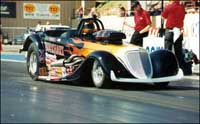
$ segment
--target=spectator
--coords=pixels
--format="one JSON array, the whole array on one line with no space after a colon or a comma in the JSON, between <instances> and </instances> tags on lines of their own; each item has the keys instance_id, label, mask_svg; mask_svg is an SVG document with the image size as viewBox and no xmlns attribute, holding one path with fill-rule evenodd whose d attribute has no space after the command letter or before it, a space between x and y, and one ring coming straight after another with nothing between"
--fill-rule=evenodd
<instances>
[{"instance_id":1,"label":"spectator","mask_svg":"<svg viewBox=\"0 0 200 124\"><path fill-rule=\"evenodd\" d=\"M179 0L171 0L171 3L165 7L162 13L162 16L165 20L166 18L166 23L165 28L166 26L165 37L165 49L172 50L172 47L174 47L175 54L179 63L180 66L184 71L183 66L183 58L182 49L183 33L182 35L183 30L185 14L185 10L184 6L179 3Z\"/></svg>"},{"instance_id":2,"label":"spectator","mask_svg":"<svg viewBox=\"0 0 200 124\"><path fill-rule=\"evenodd\" d=\"M148 1L148 4L146 4L150 7L149 8L150 15L155 16L162 14L161 13L161 1Z\"/></svg>"},{"instance_id":3,"label":"spectator","mask_svg":"<svg viewBox=\"0 0 200 124\"><path fill-rule=\"evenodd\" d=\"M40 29L41 23L41 21L38 21L38 25L37 23L35 31L40 31L41 27Z\"/></svg>"},{"instance_id":4,"label":"spectator","mask_svg":"<svg viewBox=\"0 0 200 124\"><path fill-rule=\"evenodd\" d=\"M126 16L126 9L120 4L119 3L119 8L120 12L118 13L120 13L120 17L122 17Z\"/></svg>"},{"instance_id":5,"label":"spectator","mask_svg":"<svg viewBox=\"0 0 200 124\"><path fill-rule=\"evenodd\" d=\"M50 25L49 20L48 22L47 20L46 25Z\"/></svg>"},{"instance_id":6,"label":"spectator","mask_svg":"<svg viewBox=\"0 0 200 124\"><path fill-rule=\"evenodd\" d=\"M78 15L81 20L83 17L83 7L81 5L80 8L78 10Z\"/></svg>"},{"instance_id":7,"label":"spectator","mask_svg":"<svg viewBox=\"0 0 200 124\"><path fill-rule=\"evenodd\" d=\"M30 27L27 27L25 33L30 33Z\"/></svg>"},{"instance_id":8,"label":"spectator","mask_svg":"<svg viewBox=\"0 0 200 124\"><path fill-rule=\"evenodd\" d=\"M96 7L93 7L90 12L90 16L93 18L95 18L99 15L97 15Z\"/></svg>"},{"instance_id":9,"label":"spectator","mask_svg":"<svg viewBox=\"0 0 200 124\"><path fill-rule=\"evenodd\" d=\"M135 28L134 26L135 30L135 31L131 38L131 42L130 43L141 46L143 45L143 38L147 36L148 36L148 32L151 26L150 27L151 23L150 16L148 12L142 8L139 2L137 1L133 2L133 3L131 8L134 9L134 14Z\"/></svg>"}]
</instances>

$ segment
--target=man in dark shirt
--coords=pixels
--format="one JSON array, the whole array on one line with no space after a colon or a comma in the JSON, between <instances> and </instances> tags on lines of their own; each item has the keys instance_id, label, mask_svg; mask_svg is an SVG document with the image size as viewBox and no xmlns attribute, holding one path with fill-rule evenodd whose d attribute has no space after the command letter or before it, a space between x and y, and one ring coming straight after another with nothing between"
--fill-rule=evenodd
<instances>
[{"instance_id":1,"label":"man in dark shirt","mask_svg":"<svg viewBox=\"0 0 200 124\"><path fill-rule=\"evenodd\" d=\"M133 9L135 14L134 13L135 28L134 26L135 30L135 31L133 35L132 36L131 41L130 43L141 46L143 45L143 38L147 36L148 36L148 32L151 25L151 22L149 13L143 9L138 1L135 1L134 3L133 1L132 8Z\"/></svg>"},{"instance_id":2,"label":"man in dark shirt","mask_svg":"<svg viewBox=\"0 0 200 124\"><path fill-rule=\"evenodd\" d=\"M183 58L182 50L182 46L183 34L182 34L184 23L185 14L185 10L184 6L182 6L179 2L179 0L172 0L171 4L165 7L162 13L162 16L165 20L166 18L166 23L165 28L166 26L165 37L165 49L172 50L172 46L174 46L175 55L176 55L178 61L181 68L182 68Z\"/></svg>"}]
</instances>

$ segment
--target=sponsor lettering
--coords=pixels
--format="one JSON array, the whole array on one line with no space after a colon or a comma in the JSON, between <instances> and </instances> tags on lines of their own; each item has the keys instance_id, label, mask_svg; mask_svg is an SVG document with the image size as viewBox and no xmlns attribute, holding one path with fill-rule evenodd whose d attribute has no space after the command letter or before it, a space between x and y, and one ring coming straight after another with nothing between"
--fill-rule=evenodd
<instances>
[{"instance_id":1,"label":"sponsor lettering","mask_svg":"<svg viewBox=\"0 0 200 124\"><path fill-rule=\"evenodd\" d=\"M60 4L51 4L35 3L24 3L23 6L23 14L25 19L45 19L43 20L47 19L58 20L60 19Z\"/></svg>"},{"instance_id":2,"label":"sponsor lettering","mask_svg":"<svg viewBox=\"0 0 200 124\"><path fill-rule=\"evenodd\" d=\"M8 9L8 7L6 6L1 6L1 11L7 11Z\"/></svg>"},{"instance_id":3,"label":"sponsor lettering","mask_svg":"<svg viewBox=\"0 0 200 124\"><path fill-rule=\"evenodd\" d=\"M64 46L53 44L45 42L45 46L46 50L47 51L51 53L55 53L55 54L63 56L64 54Z\"/></svg>"},{"instance_id":4,"label":"sponsor lettering","mask_svg":"<svg viewBox=\"0 0 200 124\"><path fill-rule=\"evenodd\" d=\"M1 0L0 9L1 19L2 17L5 18L16 18L16 2L5 2L5 0L3 1Z\"/></svg>"},{"instance_id":5,"label":"sponsor lettering","mask_svg":"<svg viewBox=\"0 0 200 124\"><path fill-rule=\"evenodd\" d=\"M155 51L158 50L164 49L164 48L159 46L155 47L153 46L151 47L147 46L146 49L147 52L150 53Z\"/></svg>"},{"instance_id":6,"label":"sponsor lettering","mask_svg":"<svg viewBox=\"0 0 200 124\"><path fill-rule=\"evenodd\" d=\"M199 37L199 27L200 21L192 24L192 36L195 37Z\"/></svg>"}]
</instances>

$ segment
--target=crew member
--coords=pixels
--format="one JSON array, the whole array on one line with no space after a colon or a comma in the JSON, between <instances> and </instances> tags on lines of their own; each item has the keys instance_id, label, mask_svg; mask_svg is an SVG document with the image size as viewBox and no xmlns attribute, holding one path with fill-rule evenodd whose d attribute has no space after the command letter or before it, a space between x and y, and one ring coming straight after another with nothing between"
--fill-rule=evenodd
<instances>
[{"instance_id":1,"label":"crew member","mask_svg":"<svg viewBox=\"0 0 200 124\"><path fill-rule=\"evenodd\" d=\"M143 45L143 38L147 36L148 36L148 32L151 26L151 22L149 13L141 7L140 3L137 1L135 1L134 3L133 1L132 8L134 10L134 14L135 28L134 26L135 31L133 35L132 36L130 43L141 46Z\"/></svg>"},{"instance_id":2,"label":"crew member","mask_svg":"<svg viewBox=\"0 0 200 124\"><path fill-rule=\"evenodd\" d=\"M174 46L175 55L176 55L178 61L181 68L182 68L183 58L182 49L183 33L182 35L183 30L185 14L185 10L184 6L180 4L179 0L171 0L171 3L165 7L162 13L162 16L165 20L166 18L166 23L165 28L166 26L165 37L165 49L172 50L172 46Z\"/></svg>"},{"instance_id":3,"label":"crew member","mask_svg":"<svg viewBox=\"0 0 200 124\"><path fill-rule=\"evenodd\" d=\"M81 5L80 8L78 10L79 18L82 19L83 17L83 7Z\"/></svg>"}]
</instances>

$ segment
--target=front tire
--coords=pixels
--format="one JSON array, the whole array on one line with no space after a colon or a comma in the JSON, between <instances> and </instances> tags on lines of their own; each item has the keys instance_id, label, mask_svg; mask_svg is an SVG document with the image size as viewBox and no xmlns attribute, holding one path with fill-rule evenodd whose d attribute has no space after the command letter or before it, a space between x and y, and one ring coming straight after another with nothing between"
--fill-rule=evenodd
<instances>
[{"instance_id":1,"label":"front tire","mask_svg":"<svg viewBox=\"0 0 200 124\"><path fill-rule=\"evenodd\" d=\"M29 47L27 55L27 63L26 61L27 65L27 70L30 76L33 80L38 80L39 72L39 54L37 50L36 46L33 42Z\"/></svg>"},{"instance_id":2,"label":"front tire","mask_svg":"<svg viewBox=\"0 0 200 124\"><path fill-rule=\"evenodd\" d=\"M111 82L110 80L105 73L101 65L98 60L96 60L93 62L93 66L91 72L92 81L93 81L95 87L100 88L110 88L111 86Z\"/></svg>"}]
</instances>

